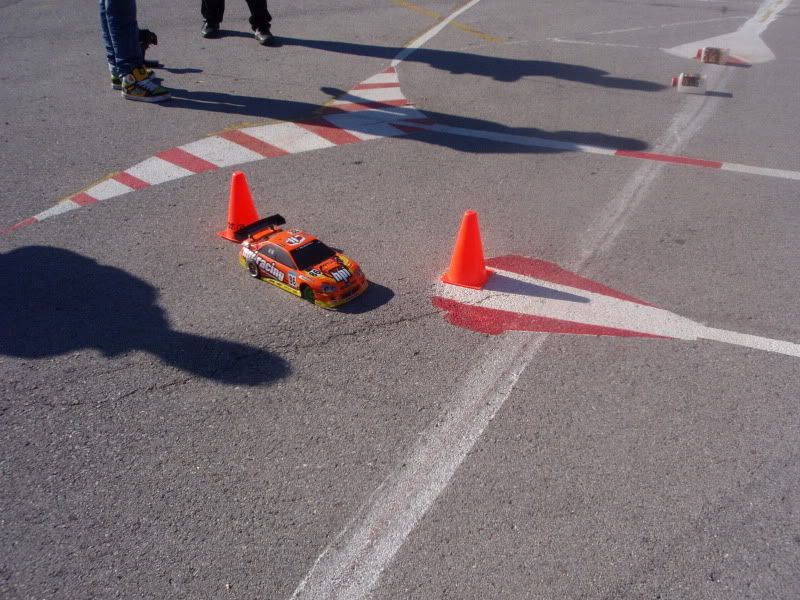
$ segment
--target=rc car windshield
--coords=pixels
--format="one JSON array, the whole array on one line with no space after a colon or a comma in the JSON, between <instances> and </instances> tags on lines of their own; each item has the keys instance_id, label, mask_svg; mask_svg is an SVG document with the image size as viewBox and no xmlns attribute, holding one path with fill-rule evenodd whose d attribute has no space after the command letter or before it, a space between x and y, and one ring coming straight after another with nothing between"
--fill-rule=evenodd
<instances>
[{"instance_id":1,"label":"rc car windshield","mask_svg":"<svg viewBox=\"0 0 800 600\"><path fill-rule=\"evenodd\" d=\"M335 256L335 252L319 240L315 240L291 252L299 270L307 270L317 265L325 260Z\"/></svg>"}]
</instances>

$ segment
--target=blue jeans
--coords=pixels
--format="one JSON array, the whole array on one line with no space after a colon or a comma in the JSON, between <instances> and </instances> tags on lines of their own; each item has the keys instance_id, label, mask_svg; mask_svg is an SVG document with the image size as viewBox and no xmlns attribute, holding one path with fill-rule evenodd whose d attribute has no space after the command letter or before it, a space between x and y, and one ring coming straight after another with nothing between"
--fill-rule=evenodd
<instances>
[{"instance_id":1,"label":"blue jeans","mask_svg":"<svg viewBox=\"0 0 800 600\"><path fill-rule=\"evenodd\" d=\"M136 0L98 0L101 30L106 49L108 65L112 73L123 77L142 65L144 61L139 39L139 31L136 16Z\"/></svg>"}]
</instances>

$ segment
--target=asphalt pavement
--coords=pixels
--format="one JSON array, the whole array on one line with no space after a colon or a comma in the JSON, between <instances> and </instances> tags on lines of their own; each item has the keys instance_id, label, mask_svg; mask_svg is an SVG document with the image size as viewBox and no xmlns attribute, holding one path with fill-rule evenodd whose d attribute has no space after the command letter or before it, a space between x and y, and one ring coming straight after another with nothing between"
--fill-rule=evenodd
<instances>
[{"instance_id":1,"label":"asphalt pavement","mask_svg":"<svg viewBox=\"0 0 800 600\"><path fill-rule=\"evenodd\" d=\"M220 39L202 39L199 6L138 1L139 25L156 31L159 43L147 52L174 98L158 106L127 101L109 85L95 2L0 1L0 97L3 159L0 188L0 596L8 599L81 598L796 598L800 593L800 359L791 354L800 342L797 302L800 165L797 137L800 6L789 0L666 3L508 0L270 3L276 46L263 48L251 37L246 3L229 1ZM237 262L237 246L215 235L226 226L231 172L243 170L260 214L278 213L359 261L370 281L369 292L336 311L327 311L249 277ZM478 213L485 257L522 257L559 275L513 288L534 307L564 301L561 318L484 313L520 328L492 335L468 319L449 318L437 304L462 217L470 208ZM613 293L726 333L718 338L553 332L571 319L569 304L596 306L580 290ZM745 65L710 65L664 50L733 34ZM681 71L706 75L705 95L679 94L669 83ZM338 100L353 120L326 121ZM790 350L764 350L755 336Z\"/></svg>"}]
</instances>

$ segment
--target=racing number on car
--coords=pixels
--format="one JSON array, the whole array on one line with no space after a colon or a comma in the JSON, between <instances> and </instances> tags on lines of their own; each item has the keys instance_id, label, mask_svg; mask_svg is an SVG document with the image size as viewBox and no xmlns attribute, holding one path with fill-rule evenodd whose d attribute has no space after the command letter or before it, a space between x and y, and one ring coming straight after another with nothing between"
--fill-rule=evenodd
<instances>
[{"instance_id":1,"label":"racing number on car","mask_svg":"<svg viewBox=\"0 0 800 600\"><path fill-rule=\"evenodd\" d=\"M290 271L289 273L288 271L288 284L292 287L297 287L296 275L295 273Z\"/></svg>"}]
</instances>

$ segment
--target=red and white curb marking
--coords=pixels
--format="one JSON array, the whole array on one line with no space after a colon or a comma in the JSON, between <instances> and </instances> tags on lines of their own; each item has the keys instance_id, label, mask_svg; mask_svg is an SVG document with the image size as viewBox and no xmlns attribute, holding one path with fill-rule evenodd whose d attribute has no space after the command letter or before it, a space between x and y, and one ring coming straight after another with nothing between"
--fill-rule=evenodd
<instances>
[{"instance_id":1,"label":"red and white curb marking","mask_svg":"<svg viewBox=\"0 0 800 600\"><path fill-rule=\"evenodd\" d=\"M800 171L768 168L660 153L616 149L538 137L494 132L437 124L411 104L401 91L396 66L391 67L365 80L323 108L321 117L295 122L282 122L228 131L161 152L124 171L115 174L60 202L51 208L0 231L2 235L88 205L184 177L260 160L376 139L401 136L418 132L467 137L501 143L566 152L579 152L714 169L791 180L800 180ZM399 64L402 59L399 55L391 64ZM416 45L403 50L410 52L416 49ZM445 23L430 31L440 30Z\"/></svg>"},{"instance_id":2,"label":"red and white curb marking","mask_svg":"<svg viewBox=\"0 0 800 600\"><path fill-rule=\"evenodd\" d=\"M14 225L1 233L9 233L38 222L79 208L163 183L192 175L269 158L332 147L374 139L406 135L431 121L405 98L401 90L396 68L391 67L365 80L324 108L321 116L297 122L282 122L227 131L162 152L89 187L48 209Z\"/></svg>"},{"instance_id":3,"label":"red and white curb marking","mask_svg":"<svg viewBox=\"0 0 800 600\"><path fill-rule=\"evenodd\" d=\"M498 334L508 331L519 331L628 337L665 338L688 340L712 340L800 358L800 344L776 340L708 327L652 305L561 268L554 263L517 256L505 256L488 260L487 264L495 271L483 289L477 290L439 283L431 303L445 312L445 318L455 325L481 333Z\"/></svg>"},{"instance_id":4,"label":"red and white curb marking","mask_svg":"<svg viewBox=\"0 0 800 600\"><path fill-rule=\"evenodd\" d=\"M640 151L621 150L538 137L494 132L436 124L417 109L402 95L394 67L363 82L325 108L321 117L306 121L278 123L228 131L162 152L106 179L40 213L11 226L0 234L7 234L38 222L88 205L191 175L264 159L381 138L394 137L420 132L476 138L494 142L566 152L579 152L706 168L790 180L800 180L800 171L768 168L683 156Z\"/></svg>"},{"instance_id":5,"label":"red and white curb marking","mask_svg":"<svg viewBox=\"0 0 800 600\"><path fill-rule=\"evenodd\" d=\"M461 128L444 125L419 125L418 129L442 134L484 139L488 141L549 149L566 152L579 152L629 158L688 166L699 167L785 179L800 180L800 171L768 168L676 155L639 151L624 150L594 146L559 140L529 136L491 132L465 128Z\"/></svg>"}]
</instances>

